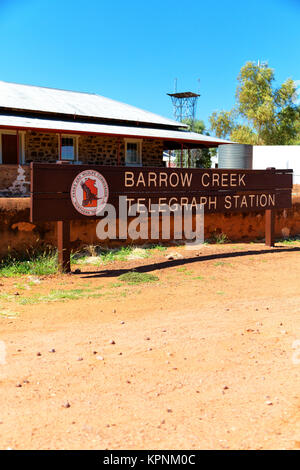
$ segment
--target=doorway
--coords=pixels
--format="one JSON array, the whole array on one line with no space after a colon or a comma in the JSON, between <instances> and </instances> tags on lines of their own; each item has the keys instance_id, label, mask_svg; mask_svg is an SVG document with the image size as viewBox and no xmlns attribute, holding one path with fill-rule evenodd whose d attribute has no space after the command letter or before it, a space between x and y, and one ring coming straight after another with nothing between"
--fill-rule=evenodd
<instances>
[{"instance_id":1,"label":"doorway","mask_svg":"<svg viewBox=\"0 0 300 470\"><path fill-rule=\"evenodd\" d=\"M2 141L2 164L18 164L18 150L17 135L9 134L3 134L1 135Z\"/></svg>"}]
</instances>

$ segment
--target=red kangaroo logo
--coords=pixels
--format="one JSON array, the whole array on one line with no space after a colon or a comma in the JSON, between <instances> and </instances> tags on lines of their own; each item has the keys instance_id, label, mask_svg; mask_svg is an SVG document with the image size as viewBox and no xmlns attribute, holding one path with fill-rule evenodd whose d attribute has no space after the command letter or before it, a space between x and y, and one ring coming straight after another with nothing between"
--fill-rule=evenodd
<instances>
[{"instance_id":1,"label":"red kangaroo logo","mask_svg":"<svg viewBox=\"0 0 300 470\"><path fill-rule=\"evenodd\" d=\"M96 180L95 180L88 178L86 181L81 183L81 186L83 190L83 197L82 206L87 207L97 207L98 194L98 190L96 186L95 187Z\"/></svg>"}]
</instances>

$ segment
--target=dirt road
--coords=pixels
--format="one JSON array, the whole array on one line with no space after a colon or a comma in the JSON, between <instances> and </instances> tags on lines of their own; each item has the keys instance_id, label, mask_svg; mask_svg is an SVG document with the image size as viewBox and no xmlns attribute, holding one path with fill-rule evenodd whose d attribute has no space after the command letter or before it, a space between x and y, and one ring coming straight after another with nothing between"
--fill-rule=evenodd
<instances>
[{"instance_id":1,"label":"dirt road","mask_svg":"<svg viewBox=\"0 0 300 470\"><path fill-rule=\"evenodd\" d=\"M203 246L199 252L188 252L183 247L168 250L179 254L179 259L167 260L166 253L157 253L153 258L113 263L101 268L82 268L81 274L46 277L39 279L28 278L0 279L1 298L0 339L5 350L5 363L0 364L0 449L300 449L300 346L300 289L300 243L267 249L262 244L216 245ZM132 268L158 276L159 281L131 286L119 281L118 276ZM68 291L68 296L58 295Z\"/></svg>"}]
</instances>

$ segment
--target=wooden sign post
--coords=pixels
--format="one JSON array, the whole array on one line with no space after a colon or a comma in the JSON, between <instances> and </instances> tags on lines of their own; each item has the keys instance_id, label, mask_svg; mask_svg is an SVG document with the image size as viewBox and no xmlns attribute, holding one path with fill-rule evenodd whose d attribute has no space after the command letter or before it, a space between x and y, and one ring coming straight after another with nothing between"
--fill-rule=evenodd
<instances>
[{"instance_id":1,"label":"wooden sign post","mask_svg":"<svg viewBox=\"0 0 300 470\"><path fill-rule=\"evenodd\" d=\"M119 200L120 196L125 197L128 208L133 204L143 205L150 210L154 203L160 208L176 204L180 206L190 205L194 207L202 205L205 213L254 212L265 211L265 242L267 246L274 246L275 209L291 208L292 170L279 170L272 168L261 170L150 168L49 164L31 163L31 205L30 222L57 221L57 229L59 265L62 272L70 272L70 221L80 219L98 219L99 209L104 209L107 203L113 205L118 214Z\"/></svg>"},{"instance_id":2,"label":"wooden sign post","mask_svg":"<svg viewBox=\"0 0 300 470\"><path fill-rule=\"evenodd\" d=\"M71 272L70 259L70 221L57 221L57 238L58 258L58 262L59 268L61 272L67 272L65 273Z\"/></svg>"},{"instance_id":3,"label":"wooden sign post","mask_svg":"<svg viewBox=\"0 0 300 470\"><path fill-rule=\"evenodd\" d=\"M275 244L275 210L273 209L267 209L265 212L265 242L266 246L273 247ZM273 167L268 167L267 171L273 172L271 173L274 174L276 169Z\"/></svg>"}]
</instances>

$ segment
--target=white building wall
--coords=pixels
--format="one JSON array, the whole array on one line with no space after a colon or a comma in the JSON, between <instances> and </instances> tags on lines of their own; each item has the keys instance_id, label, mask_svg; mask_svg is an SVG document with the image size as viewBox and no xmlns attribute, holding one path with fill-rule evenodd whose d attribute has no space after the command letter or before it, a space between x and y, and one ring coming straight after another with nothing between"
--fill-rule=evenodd
<instances>
[{"instance_id":1,"label":"white building wall","mask_svg":"<svg viewBox=\"0 0 300 470\"><path fill-rule=\"evenodd\" d=\"M293 169L293 184L300 184L300 145L283 145L281 146L253 146L253 169L265 169L268 167L274 167L278 169Z\"/></svg>"}]
</instances>

